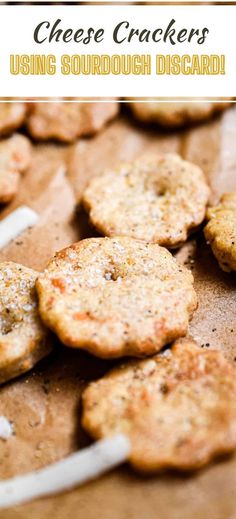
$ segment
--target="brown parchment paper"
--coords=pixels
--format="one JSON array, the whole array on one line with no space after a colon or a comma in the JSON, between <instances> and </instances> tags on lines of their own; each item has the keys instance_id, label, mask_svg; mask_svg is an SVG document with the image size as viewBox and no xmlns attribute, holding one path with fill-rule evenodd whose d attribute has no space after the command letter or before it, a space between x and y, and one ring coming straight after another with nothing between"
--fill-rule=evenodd
<instances>
[{"instance_id":1,"label":"brown parchment paper","mask_svg":"<svg viewBox=\"0 0 236 519\"><path fill-rule=\"evenodd\" d=\"M32 166L22 179L20 192L14 202L0 213L0 219L19 204L26 203L40 213L39 224L23 234L0 253L0 261L10 259L41 270L55 251L79 239L94 234L83 211L76 212L76 204L89 178L97 174L105 167L109 168L121 160L129 160L149 150L178 152L184 157L200 165L206 174L212 189L212 202L224 191L236 188L236 108L232 107L219 118L197 127L176 133L163 133L140 126L125 115L115 121L101 133L92 139L82 140L70 147L57 146L52 144L34 146ZM0 519L65 519L69 518L94 519L101 516L105 519L211 519L236 519L236 457L230 457L188 477L174 474L164 474L149 478L141 478L126 465L91 483L58 496L54 496L0 512ZM91 441L80 428L80 397L82 389L88 381L100 377L112 364L100 361L84 353L64 348L55 341L55 351L28 374L0 388L0 412L13 422L14 435L6 442L0 440L0 478L6 478L44 466L86 445ZM199 306L190 326L190 332L200 344L210 343L209 347L221 349L233 363L236 359L236 278L234 274L225 274L219 268L202 236L199 232L177 254L179 260L188 264L192 268L199 300Z\"/></svg>"}]
</instances>

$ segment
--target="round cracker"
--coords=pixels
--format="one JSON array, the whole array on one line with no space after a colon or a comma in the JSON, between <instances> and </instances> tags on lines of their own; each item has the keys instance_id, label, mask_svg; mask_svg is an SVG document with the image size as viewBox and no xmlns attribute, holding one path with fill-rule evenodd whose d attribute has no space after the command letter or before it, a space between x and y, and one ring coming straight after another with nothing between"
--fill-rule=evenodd
<instances>
[{"instance_id":1,"label":"round cracker","mask_svg":"<svg viewBox=\"0 0 236 519\"><path fill-rule=\"evenodd\" d=\"M108 171L102 175L91 180L83 196L84 205L94 226L103 234L109 236L123 235L149 242L157 243L168 248L177 247L185 241L190 233L201 224L205 216L206 206L209 196L209 189L202 171L199 167L181 159L178 155L171 154L156 156L145 156L131 163L123 164L115 170Z\"/></svg>"},{"instance_id":2,"label":"round cracker","mask_svg":"<svg viewBox=\"0 0 236 519\"><path fill-rule=\"evenodd\" d=\"M183 102L177 103L173 102L161 103L155 100L151 100L147 102L131 102L130 107L136 118L141 121L147 123L156 123L164 127L171 128L180 127L188 124L200 122L210 119L213 115L227 109L231 102Z\"/></svg>"},{"instance_id":3,"label":"round cracker","mask_svg":"<svg viewBox=\"0 0 236 519\"><path fill-rule=\"evenodd\" d=\"M204 234L212 249L213 253L217 259L222 270L228 272L236 270L236 192L232 192L224 195L221 199L220 203L217 206L209 208L207 212L207 219L209 220L204 230Z\"/></svg>"},{"instance_id":4,"label":"round cracker","mask_svg":"<svg viewBox=\"0 0 236 519\"><path fill-rule=\"evenodd\" d=\"M141 356L151 354L159 350L166 344L186 333L190 316L196 307L196 296L193 286L193 278L191 272L179 265L167 250L155 244L148 244L125 237L111 238L92 238L81 241L61 251L50 261L45 272L40 275L36 283L39 299L39 308L41 316L46 325L54 331L65 345L86 350L99 357L112 358L128 355Z\"/></svg>"},{"instance_id":5,"label":"round cracker","mask_svg":"<svg viewBox=\"0 0 236 519\"><path fill-rule=\"evenodd\" d=\"M90 135L97 133L108 121L117 115L119 106L117 102L101 103L80 103L76 102L70 103L63 102L51 103L34 103L28 120L28 131L33 138L43 140L52 139L56 139L63 142L69 142L74 140L78 137Z\"/></svg>"},{"instance_id":6,"label":"round cracker","mask_svg":"<svg viewBox=\"0 0 236 519\"><path fill-rule=\"evenodd\" d=\"M15 134L12 136L4 140L0 141L0 203L6 203L11 201L17 193L20 179L20 175L29 165L31 157L31 148L30 141L24 136L19 134Z\"/></svg>"},{"instance_id":7,"label":"round cracker","mask_svg":"<svg viewBox=\"0 0 236 519\"><path fill-rule=\"evenodd\" d=\"M0 264L0 383L5 382L31 369L34 365L51 351L51 346L48 340L48 332L42 323L38 313L37 298L35 287L35 281L38 273L33 270L12 262L4 262Z\"/></svg>"},{"instance_id":8,"label":"round cracker","mask_svg":"<svg viewBox=\"0 0 236 519\"><path fill-rule=\"evenodd\" d=\"M83 394L83 413L82 422L85 429L93 438L98 439L120 433L127 435L131 442L130 462L139 471L154 472L160 469L171 468L182 470L199 469L217 455L230 452L236 448L236 381L235 370L227 361L219 351L202 350L190 339L176 342L172 349L143 361L134 361L115 369L98 381L90 384Z\"/></svg>"}]
</instances>

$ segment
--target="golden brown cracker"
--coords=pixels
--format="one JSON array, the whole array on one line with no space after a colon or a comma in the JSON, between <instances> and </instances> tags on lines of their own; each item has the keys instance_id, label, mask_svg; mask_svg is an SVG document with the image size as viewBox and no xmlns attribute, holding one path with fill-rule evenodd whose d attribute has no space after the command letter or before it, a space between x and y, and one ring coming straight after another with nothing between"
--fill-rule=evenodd
<instances>
[{"instance_id":1,"label":"golden brown cracker","mask_svg":"<svg viewBox=\"0 0 236 519\"><path fill-rule=\"evenodd\" d=\"M208 209L207 214L208 222L204 230L204 232L206 239L209 243L215 256L218 261L220 266L225 272L236 271L236 192L233 192L223 195L219 204Z\"/></svg>"},{"instance_id":2,"label":"golden brown cracker","mask_svg":"<svg viewBox=\"0 0 236 519\"><path fill-rule=\"evenodd\" d=\"M133 162L121 165L116 169L108 171L92 180L85 191L83 197L83 202L93 224L102 234L109 236L123 235L149 242L157 243L168 248L177 247L186 240L189 234L200 225L205 216L206 205L209 197L209 189L202 170L197 166L183 160L180 156L172 154L164 155L147 155Z\"/></svg>"},{"instance_id":3,"label":"golden brown cracker","mask_svg":"<svg viewBox=\"0 0 236 519\"><path fill-rule=\"evenodd\" d=\"M96 382L92 382L85 391L83 397L83 413L82 422L85 429L96 439L119 433L127 434L131 442L131 453L129 461L136 469L146 472L153 472L166 468L173 468L181 470L189 470L198 469L218 455L232 451L236 448L236 383L235 370L219 351L202 350L190 339L175 342L171 350L142 361L134 361L114 369L104 377Z\"/></svg>"},{"instance_id":4,"label":"golden brown cracker","mask_svg":"<svg viewBox=\"0 0 236 519\"><path fill-rule=\"evenodd\" d=\"M117 115L119 107L118 103L115 101L101 103L97 102L78 102L74 101L73 103L60 102L34 103L32 106L30 115L28 121L28 130L31 136L35 139L43 140L54 139L64 142L69 142L73 141L77 138L83 136L92 135L98 132L106 123Z\"/></svg>"},{"instance_id":5,"label":"golden brown cracker","mask_svg":"<svg viewBox=\"0 0 236 519\"><path fill-rule=\"evenodd\" d=\"M200 122L210 119L213 115L226 109L230 104L230 102L187 102L189 101L181 102L160 102L153 100L148 100L145 102L130 102L130 107L135 117L141 121L147 123L156 123L163 127L172 128L180 127L188 124Z\"/></svg>"},{"instance_id":6,"label":"golden brown cracker","mask_svg":"<svg viewBox=\"0 0 236 519\"><path fill-rule=\"evenodd\" d=\"M31 369L36 363L50 352L51 348L48 338L48 332L42 323L38 311L37 298L35 288L35 282L38 272L13 262L2 262L0 265L0 383L5 382Z\"/></svg>"},{"instance_id":7,"label":"golden brown cracker","mask_svg":"<svg viewBox=\"0 0 236 519\"><path fill-rule=\"evenodd\" d=\"M4 102L0 104L0 137L4 136L12 132L21 127L24 123L26 119L27 113L27 107L26 103L16 102Z\"/></svg>"},{"instance_id":8,"label":"golden brown cracker","mask_svg":"<svg viewBox=\"0 0 236 519\"><path fill-rule=\"evenodd\" d=\"M128 355L141 356L151 354L159 350L166 344L186 333L190 316L196 307L196 296L193 286L192 274L185 267L181 267L167 250L155 244L150 244L124 237L115 238L94 238L83 240L59 252L49 263L44 273L40 275L36 283L39 299L40 314L45 324L55 332L63 343L72 347L85 349L97 356L105 358L113 358Z\"/></svg>"}]
</instances>

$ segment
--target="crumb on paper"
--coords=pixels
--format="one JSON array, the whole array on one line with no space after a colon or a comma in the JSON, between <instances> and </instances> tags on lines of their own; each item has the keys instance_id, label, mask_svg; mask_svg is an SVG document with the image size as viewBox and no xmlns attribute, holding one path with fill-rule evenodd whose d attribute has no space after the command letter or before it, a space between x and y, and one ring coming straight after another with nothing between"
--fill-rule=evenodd
<instances>
[{"instance_id":1,"label":"crumb on paper","mask_svg":"<svg viewBox=\"0 0 236 519\"><path fill-rule=\"evenodd\" d=\"M4 416L2 416L4 415L0 416L0 439L5 440L9 439L12 435L13 433L13 429L12 425L8 419Z\"/></svg>"}]
</instances>

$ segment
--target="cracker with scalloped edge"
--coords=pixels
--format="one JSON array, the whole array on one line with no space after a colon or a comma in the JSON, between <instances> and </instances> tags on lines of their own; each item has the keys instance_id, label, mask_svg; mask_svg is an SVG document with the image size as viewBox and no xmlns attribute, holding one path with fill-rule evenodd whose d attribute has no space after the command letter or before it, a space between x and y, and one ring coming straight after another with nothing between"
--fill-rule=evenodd
<instances>
[{"instance_id":1,"label":"cracker with scalloped edge","mask_svg":"<svg viewBox=\"0 0 236 519\"><path fill-rule=\"evenodd\" d=\"M35 139L43 140L54 139L64 142L70 142L81 136L93 135L102 129L108 121L112 119L118 114L119 106L116 101L103 103L99 102L81 103L75 101L72 103L61 102L37 103L33 103L27 124L29 133Z\"/></svg>"},{"instance_id":2,"label":"cracker with scalloped edge","mask_svg":"<svg viewBox=\"0 0 236 519\"><path fill-rule=\"evenodd\" d=\"M83 393L83 410L82 423L85 429L93 438L98 439L111 436L118 433L124 433L131 441L130 463L138 470L151 473L163 469L172 468L186 471L200 468L217 456L233 451L236 447L236 381L235 370L219 351L201 349L190 339L176 341L172 348L145 360L127 363L113 370L98 381L90 383Z\"/></svg>"},{"instance_id":3,"label":"cracker with scalloped edge","mask_svg":"<svg viewBox=\"0 0 236 519\"><path fill-rule=\"evenodd\" d=\"M187 239L188 235L198 227L204 219L209 195L209 189L202 170L197 166L184 160L176 154L166 154L162 155L146 155L130 163L122 164L118 167L92 179L83 195L83 203L93 225L103 234L109 236L123 235L149 242L157 243L170 248L179 246Z\"/></svg>"},{"instance_id":4,"label":"cracker with scalloped edge","mask_svg":"<svg viewBox=\"0 0 236 519\"><path fill-rule=\"evenodd\" d=\"M213 115L227 109L231 102L181 102L177 103L173 102L161 103L154 100L150 100L146 102L130 102L130 107L135 117L139 120L146 123L156 123L164 127L171 128L180 127L189 124L204 121L210 119Z\"/></svg>"},{"instance_id":5,"label":"cracker with scalloped edge","mask_svg":"<svg viewBox=\"0 0 236 519\"><path fill-rule=\"evenodd\" d=\"M191 272L178 264L169 251L155 244L150 244L124 237L115 238L93 238L83 240L57 253L37 280L36 285L39 298L39 310L44 323L55 332L64 344L76 348L82 348L99 357L110 358L125 356L143 356L157 352L167 343L186 334L189 320L196 307L196 296L193 286L193 278Z\"/></svg>"}]
</instances>

